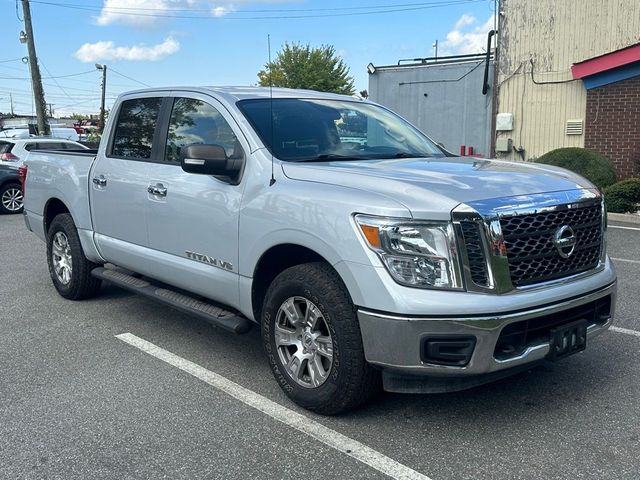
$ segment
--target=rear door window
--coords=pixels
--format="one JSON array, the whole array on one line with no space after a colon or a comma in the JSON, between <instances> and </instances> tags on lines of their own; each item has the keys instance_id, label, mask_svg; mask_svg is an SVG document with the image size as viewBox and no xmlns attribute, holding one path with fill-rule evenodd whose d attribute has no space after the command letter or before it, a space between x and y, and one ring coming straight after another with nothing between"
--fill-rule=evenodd
<instances>
[{"instance_id":1,"label":"rear door window","mask_svg":"<svg viewBox=\"0 0 640 480\"><path fill-rule=\"evenodd\" d=\"M111 151L112 156L123 158L146 160L151 158L153 142L162 99L159 97L126 100L122 102L115 127Z\"/></svg>"}]
</instances>

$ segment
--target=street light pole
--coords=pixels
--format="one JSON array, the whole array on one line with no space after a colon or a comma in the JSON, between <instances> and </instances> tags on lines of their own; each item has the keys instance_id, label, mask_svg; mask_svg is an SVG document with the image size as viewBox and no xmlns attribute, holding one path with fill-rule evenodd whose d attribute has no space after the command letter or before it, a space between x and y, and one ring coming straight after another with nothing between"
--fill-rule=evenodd
<instances>
[{"instance_id":1,"label":"street light pole","mask_svg":"<svg viewBox=\"0 0 640 480\"><path fill-rule=\"evenodd\" d=\"M99 123L98 129L100 134L102 135L105 124L105 100L106 84L107 66L103 64L95 64L95 68L102 71L102 84L101 101L101 105Z\"/></svg>"},{"instance_id":2,"label":"street light pole","mask_svg":"<svg viewBox=\"0 0 640 480\"><path fill-rule=\"evenodd\" d=\"M20 38L21 43L26 43L28 51L28 58L30 66L32 86L35 99L35 103L37 120L38 135L49 135L49 127L46 115L46 106L40 73L38 65L31 19L31 14L28 0L22 0L24 18L26 33L21 31Z\"/></svg>"}]
</instances>

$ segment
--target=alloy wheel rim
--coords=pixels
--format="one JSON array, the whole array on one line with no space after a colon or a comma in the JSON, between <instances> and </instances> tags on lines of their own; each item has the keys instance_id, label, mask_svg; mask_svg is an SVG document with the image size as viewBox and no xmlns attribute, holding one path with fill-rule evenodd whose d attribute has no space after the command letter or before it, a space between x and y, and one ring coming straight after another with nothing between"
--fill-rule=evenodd
<instances>
[{"instance_id":1,"label":"alloy wheel rim","mask_svg":"<svg viewBox=\"0 0 640 480\"><path fill-rule=\"evenodd\" d=\"M54 272L57 278L62 284L66 285L70 283L72 276L72 257L68 238L64 232L57 232L54 236L52 243L52 257Z\"/></svg>"},{"instance_id":2,"label":"alloy wheel rim","mask_svg":"<svg viewBox=\"0 0 640 480\"><path fill-rule=\"evenodd\" d=\"M320 310L314 303L303 297L294 296L285 300L277 311L274 329L276 347L280 361L288 375L299 385L306 388L316 388L325 383L329 376L333 363L333 341L326 321Z\"/></svg>"},{"instance_id":3,"label":"alloy wheel rim","mask_svg":"<svg viewBox=\"0 0 640 480\"><path fill-rule=\"evenodd\" d=\"M3 193L2 198L2 204L4 208L12 212L17 211L21 209L23 204L23 196L22 191L18 188L9 188Z\"/></svg>"}]
</instances>

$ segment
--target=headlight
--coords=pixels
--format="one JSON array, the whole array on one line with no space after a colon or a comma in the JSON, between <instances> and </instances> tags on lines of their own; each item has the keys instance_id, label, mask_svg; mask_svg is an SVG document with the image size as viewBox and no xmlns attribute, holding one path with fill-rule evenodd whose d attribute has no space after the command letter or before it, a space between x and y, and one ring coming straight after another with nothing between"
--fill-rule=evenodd
<instances>
[{"instance_id":1,"label":"headlight","mask_svg":"<svg viewBox=\"0 0 640 480\"><path fill-rule=\"evenodd\" d=\"M448 222L428 222L356 215L355 219L368 246L378 254L394 280L400 284L413 287L428 288L461 289L462 283L452 224Z\"/></svg>"}]
</instances>

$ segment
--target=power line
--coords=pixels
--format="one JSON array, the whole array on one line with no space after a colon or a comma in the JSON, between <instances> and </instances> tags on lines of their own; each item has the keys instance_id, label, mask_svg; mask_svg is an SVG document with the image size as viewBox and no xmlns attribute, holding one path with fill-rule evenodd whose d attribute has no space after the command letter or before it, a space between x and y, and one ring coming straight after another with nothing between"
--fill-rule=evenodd
<instances>
[{"instance_id":1,"label":"power line","mask_svg":"<svg viewBox=\"0 0 640 480\"><path fill-rule=\"evenodd\" d=\"M377 5L367 5L343 7L303 8L269 9L243 9L239 12L235 11L228 13L276 13L309 12L346 11L410 7L431 6L436 6L449 3L453 0L442 0L439 1L400 3ZM103 11L112 12L129 11L138 12L142 11L175 12L203 12L210 13L212 8L180 8L140 7L102 6L73 3L60 2L40 0L31 0L32 3L65 7L81 7L85 9L91 9L95 11ZM471 0L457 0L461 3L467 3Z\"/></svg>"},{"instance_id":2,"label":"power line","mask_svg":"<svg viewBox=\"0 0 640 480\"><path fill-rule=\"evenodd\" d=\"M130 80L146 87L151 87L151 86L143 82L133 78L125 75L117 71L110 66L109 65L109 70L113 72L122 77Z\"/></svg>"},{"instance_id":3,"label":"power line","mask_svg":"<svg viewBox=\"0 0 640 480\"><path fill-rule=\"evenodd\" d=\"M73 101L73 100L65 90L65 89L61 87L57 80L51 75L51 73L41 60L40 59L40 63L53 80L54 82L58 87L69 99Z\"/></svg>"},{"instance_id":4,"label":"power line","mask_svg":"<svg viewBox=\"0 0 640 480\"><path fill-rule=\"evenodd\" d=\"M72 74L55 76L43 77L41 78L44 79L50 79L67 78L72 77L89 74L94 72L94 70L90 70L90 71L81 72ZM29 78L27 77L10 77L0 76L0 79L7 80L29 80Z\"/></svg>"},{"instance_id":5,"label":"power line","mask_svg":"<svg viewBox=\"0 0 640 480\"><path fill-rule=\"evenodd\" d=\"M208 16L200 15L175 15L156 13L141 13L138 11L122 11L104 10L121 15L144 17L186 19L213 20L268 20L291 19L316 18L338 17L372 15L413 11L482 2L487 0L449 0L447 1L424 4L413 4L420 6L404 7L400 8L393 6L385 7L386 9L341 13L284 15L238 16L232 16L229 14L245 13L249 11L230 12L223 17ZM103 11L103 8L43 1L32 0L32 3L94 12L99 11ZM323 11L336 10L334 9L323 9ZM342 7L345 9L354 7Z\"/></svg>"},{"instance_id":6,"label":"power line","mask_svg":"<svg viewBox=\"0 0 640 480\"><path fill-rule=\"evenodd\" d=\"M17 19L22 23L25 20L22 18L20 18L19 11L19 4L18 0L15 0L15 11Z\"/></svg>"}]
</instances>

